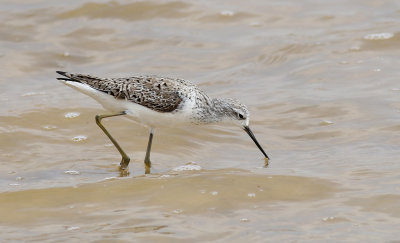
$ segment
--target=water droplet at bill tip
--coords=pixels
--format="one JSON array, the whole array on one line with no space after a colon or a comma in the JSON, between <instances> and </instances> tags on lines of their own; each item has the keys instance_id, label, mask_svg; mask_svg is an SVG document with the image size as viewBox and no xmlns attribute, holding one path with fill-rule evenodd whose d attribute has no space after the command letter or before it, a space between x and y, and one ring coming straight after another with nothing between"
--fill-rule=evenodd
<instances>
[{"instance_id":1,"label":"water droplet at bill tip","mask_svg":"<svg viewBox=\"0 0 400 243\"><path fill-rule=\"evenodd\" d=\"M268 158L264 158L264 166L267 167L268 167L269 163L269 159Z\"/></svg>"}]
</instances>

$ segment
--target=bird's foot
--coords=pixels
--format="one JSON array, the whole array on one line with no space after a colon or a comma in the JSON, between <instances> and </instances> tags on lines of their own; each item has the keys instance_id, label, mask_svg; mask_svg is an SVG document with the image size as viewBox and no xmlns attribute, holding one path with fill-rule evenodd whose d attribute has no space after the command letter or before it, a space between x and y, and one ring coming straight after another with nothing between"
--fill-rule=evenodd
<instances>
[{"instance_id":1,"label":"bird's foot","mask_svg":"<svg viewBox=\"0 0 400 243\"><path fill-rule=\"evenodd\" d=\"M145 167L145 174L150 174L151 170L151 161L150 160L146 160L144 161Z\"/></svg>"},{"instance_id":2,"label":"bird's foot","mask_svg":"<svg viewBox=\"0 0 400 243\"><path fill-rule=\"evenodd\" d=\"M122 160L121 160L119 169L121 174L121 176L125 176L129 174L128 166L129 164L130 158L128 157L122 157Z\"/></svg>"},{"instance_id":3,"label":"bird's foot","mask_svg":"<svg viewBox=\"0 0 400 243\"><path fill-rule=\"evenodd\" d=\"M127 169L123 169L119 168L120 176L121 177L125 177L129 175L130 173L128 169L126 168Z\"/></svg>"}]
</instances>

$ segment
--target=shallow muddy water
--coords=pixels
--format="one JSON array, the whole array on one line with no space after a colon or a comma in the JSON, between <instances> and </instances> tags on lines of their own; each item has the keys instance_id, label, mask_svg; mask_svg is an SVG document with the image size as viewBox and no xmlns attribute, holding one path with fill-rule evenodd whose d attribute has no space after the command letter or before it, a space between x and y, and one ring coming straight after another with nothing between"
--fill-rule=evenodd
<instances>
[{"instance_id":1,"label":"shallow muddy water","mask_svg":"<svg viewBox=\"0 0 400 243\"><path fill-rule=\"evenodd\" d=\"M400 2L393 0L318 1L314 0L225 1L0 1L0 242L202 242L206 241L229 242L393 242L399 241L400 211L400 50ZM143 162L148 136L148 129L122 117L108 119L104 123L132 159L127 177L121 177L118 168L121 156L94 122L94 115L106 113L96 101L56 81L56 70L84 73L107 77L121 77L144 74L155 74L191 80L213 97L230 97L239 99L249 107L253 132L271 158L269 167L265 169L261 153L250 139L239 127L216 126L158 129L153 140L152 155L152 174L145 176Z\"/></svg>"}]
</instances>

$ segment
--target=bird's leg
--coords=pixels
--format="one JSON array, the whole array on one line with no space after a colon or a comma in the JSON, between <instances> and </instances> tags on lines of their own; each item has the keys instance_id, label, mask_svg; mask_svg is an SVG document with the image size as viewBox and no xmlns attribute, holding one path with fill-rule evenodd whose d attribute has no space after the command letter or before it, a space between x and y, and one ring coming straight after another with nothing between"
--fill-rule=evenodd
<instances>
[{"instance_id":1,"label":"bird's leg","mask_svg":"<svg viewBox=\"0 0 400 243\"><path fill-rule=\"evenodd\" d=\"M150 132L148 144L147 148L144 162L145 164L145 173L148 174L150 173L151 163L150 158L150 154L152 143L153 136L154 134L154 130L152 129L150 129Z\"/></svg>"},{"instance_id":2,"label":"bird's leg","mask_svg":"<svg viewBox=\"0 0 400 243\"><path fill-rule=\"evenodd\" d=\"M130 159L123 150L117 142L106 129L102 124L101 121L104 118L112 117L117 116L124 115L126 114L125 111L122 112L114 114L96 115L95 119L97 124L108 137L121 154L122 158L120 165L121 169L124 170L128 167Z\"/></svg>"}]
</instances>

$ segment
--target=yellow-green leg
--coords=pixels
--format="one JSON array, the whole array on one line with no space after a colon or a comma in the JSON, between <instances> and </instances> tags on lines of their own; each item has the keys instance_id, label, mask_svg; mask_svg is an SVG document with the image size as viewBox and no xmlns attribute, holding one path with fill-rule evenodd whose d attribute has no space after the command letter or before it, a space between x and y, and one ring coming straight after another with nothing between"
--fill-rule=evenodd
<instances>
[{"instance_id":1,"label":"yellow-green leg","mask_svg":"<svg viewBox=\"0 0 400 243\"><path fill-rule=\"evenodd\" d=\"M150 154L152 143L154 132L153 128L152 130L151 128L150 132L148 144L147 148L144 162L145 164L145 173L149 175L151 167Z\"/></svg>"},{"instance_id":2,"label":"yellow-green leg","mask_svg":"<svg viewBox=\"0 0 400 243\"><path fill-rule=\"evenodd\" d=\"M122 157L122 159L120 165L121 169L124 170L128 167L130 159L123 150L117 142L106 129L101 123L101 119L111 117L123 115L127 114L124 112L119 112L121 113L112 114L98 115L95 116L96 123L108 137L120 153Z\"/></svg>"}]
</instances>

